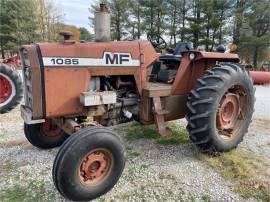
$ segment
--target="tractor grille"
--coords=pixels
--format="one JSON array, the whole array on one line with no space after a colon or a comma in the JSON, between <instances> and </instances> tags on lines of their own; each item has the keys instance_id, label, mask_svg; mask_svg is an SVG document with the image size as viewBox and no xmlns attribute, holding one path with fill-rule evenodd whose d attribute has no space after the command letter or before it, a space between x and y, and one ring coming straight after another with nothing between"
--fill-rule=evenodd
<instances>
[{"instance_id":1,"label":"tractor grille","mask_svg":"<svg viewBox=\"0 0 270 202\"><path fill-rule=\"evenodd\" d=\"M21 52L21 59L23 67L23 77L25 89L24 88L25 97L24 95L25 102L25 106L31 110L32 112L33 104L32 86L32 75L31 71L30 62L28 57L28 53L24 48Z\"/></svg>"}]
</instances>

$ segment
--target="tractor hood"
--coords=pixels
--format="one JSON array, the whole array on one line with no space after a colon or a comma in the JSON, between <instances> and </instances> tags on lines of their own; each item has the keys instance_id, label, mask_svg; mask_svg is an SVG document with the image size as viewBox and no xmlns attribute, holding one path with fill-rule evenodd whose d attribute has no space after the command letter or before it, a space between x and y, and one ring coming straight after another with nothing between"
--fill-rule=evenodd
<instances>
[{"instance_id":1,"label":"tractor hood","mask_svg":"<svg viewBox=\"0 0 270 202\"><path fill-rule=\"evenodd\" d=\"M158 56L150 42L146 41L139 40L137 41L126 41L104 42L84 42L66 41L62 44L56 43L38 43L41 51L41 55L44 67L133 67L146 66L146 67L156 60ZM146 52L147 56L145 58Z\"/></svg>"}]
</instances>

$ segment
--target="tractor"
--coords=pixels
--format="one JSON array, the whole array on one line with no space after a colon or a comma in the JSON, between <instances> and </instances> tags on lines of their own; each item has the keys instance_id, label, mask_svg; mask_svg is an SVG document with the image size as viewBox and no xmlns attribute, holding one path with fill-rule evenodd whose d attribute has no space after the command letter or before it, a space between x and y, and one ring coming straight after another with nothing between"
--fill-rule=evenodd
<instances>
[{"instance_id":1,"label":"tractor","mask_svg":"<svg viewBox=\"0 0 270 202\"><path fill-rule=\"evenodd\" d=\"M19 104L23 96L23 87L22 80L17 70L20 68L20 64L19 57L16 55L14 56L4 60L0 65L0 114L6 113L7 112L11 110Z\"/></svg>"},{"instance_id":2,"label":"tractor","mask_svg":"<svg viewBox=\"0 0 270 202\"><path fill-rule=\"evenodd\" d=\"M65 198L75 201L86 201L94 199L108 192L119 180L125 165L125 156L124 147L120 137L109 127L134 120L146 125L155 123L158 133L162 136L168 136L172 133L165 123L171 120L186 118L188 123L187 128L191 140L201 152L227 152L237 147L246 133L252 117L254 105L254 89L253 84L246 70L239 63L238 54L215 52L206 52L192 50L188 43L179 43L174 50L168 49L168 53L159 53L155 49L166 49L166 42L159 36L149 36L147 40L121 41L110 41L110 15L106 6L102 4L100 10L95 13L95 42L89 42L72 40L70 32L61 32L63 39L61 43L41 43L23 46L20 50L20 56L22 61L25 96L25 104L21 106L21 114L24 121L24 132L26 137L31 144L42 149L54 148L61 145L54 162L52 174L55 187Z\"/></svg>"}]
</instances>

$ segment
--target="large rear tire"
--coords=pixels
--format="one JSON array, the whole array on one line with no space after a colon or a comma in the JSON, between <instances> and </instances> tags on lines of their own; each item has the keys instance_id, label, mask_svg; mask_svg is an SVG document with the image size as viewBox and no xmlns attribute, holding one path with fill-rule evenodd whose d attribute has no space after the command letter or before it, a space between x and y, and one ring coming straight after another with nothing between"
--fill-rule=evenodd
<instances>
[{"instance_id":1,"label":"large rear tire","mask_svg":"<svg viewBox=\"0 0 270 202\"><path fill-rule=\"evenodd\" d=\"M249 127L254 109L254 104L255 100L254 96L255 90L253 86L253 83L246 70L238 64L230 63L223 63L225 64L217 65L205 73L202 78L198 79L197 84L188 97L186 118L188 122L187 130L188 130L190 138L202 151L216 152L225 152L234 149L242 140Z\"/></svg>"},{"instance_id":2,"label":"large rear tire","mask_svg":"<svg viewBox=\"0 0 270 202\"><path fill-rule=\"evenodd\" d=\"M0 64L0 114L5 113L11 110L19 104L22 98L23 94L23 90L21 77L19 75L15 70L8 66L4 64Z\"/></svg>"},{"instance_id":3,"label":"large rear tire","mask_svg":"<svg viewBox=\"0 0 270 202\"><path fill-rule=\"evenodd\" d=\"M43 149L48 149L56 147L61 145L69 136L62 130L57 126L53 124L51 120L46 120L46 122L45 123L31 124L24 124L24 130L25 136L30 143L34 146Z\"/></svg>"},{"instance_id":4,"label":"large rear tire","mask_svg":"<svg viewBox=\"0 0 270 202\"><path fill-rule=\"evenodd\" d=\"M73 135L62 145L55 159L52 172L54 184L59 192L67 199L75 201L88 201L96 198L109 191L116 184L122 173L125 163L124 150L123 145L116 133L106 128L98 127L93 127L82 129Z\"/></svg>"}]
</instances>

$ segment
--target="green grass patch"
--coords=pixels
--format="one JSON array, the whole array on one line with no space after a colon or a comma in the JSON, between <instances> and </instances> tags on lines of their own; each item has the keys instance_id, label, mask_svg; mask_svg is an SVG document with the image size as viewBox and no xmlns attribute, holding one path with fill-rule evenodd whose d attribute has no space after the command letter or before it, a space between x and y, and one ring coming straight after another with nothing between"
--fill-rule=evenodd
<instances>
[{"instance_id":1,"label":"green grass patch","mask_svg":"<svg viewBox=\"0 0 270 202\"><path fill-rule=\"evenodd\" d=\"M174 123L170 123L169 126L170 129L172 130L173 134L172 136L163 137L159 137L157 141L158 143L166 145L176 145L188 143L190 142L190 140L188 136L187 131L182 127Z\"/></svg>"},{"instance_id":2,"label":"green grass patch","mask_svg":"<svg viewBox=\"0 0 270 202\"><path fill-rule=\"evenodd\" d=\"M194 196L190 196L190 201L193 202L210 202L211 201L209 196L208 195L204 195L200 198L198 198Z\"/></svg>"},{"instance_id":3,"label":"green grass patch","mask_svg":"<svg viewBox=\"0 0 270 202\"><path fill-rule=\"evenodd\" d=\"M48 193L45 188L45 183L41 182L33 181L31 182L30 182L25 185L24 186L16 183L15 185L7 189L4 189L3 192L0 197L1 201L10 201L14 202L29 201L29 202L34 201L32 202L39 201L55 201L53 200L55 196L51 193Z\"/></svg>"},{"instance_id":4,"label":"green grass patch","mask_svg":"<svg viewBox=\"0 0 270 202\"><path fill-rule=\"evenodd\" d=\"M145 138L143 139L156 139L160 136L159 135L156 131L154 127L155 126L144 126L138 123L133 123L135 124L130 124L130 125L125 127L123 130L125 131L127 139L132 140Z\"/></svg>"},{"instance_id":5,"label":"green grass patch","mask_svg":"<svg viewBox=\"0 0 270 202\"><path fill-rule=\"evenodd\" d=\"M160 173L159 174L159 179L164 180L169 180L176 181L176 176L172 175L173 174L169 174L162 172Z\"/></svg>"},{"instance_id":6,"label":"green grass patch","mask_svg":"<svg viewBox=\"0 0 270 202\"><path fill-rule=\"evenodd\" d=\"M160 136L157 131L154 125L149 126L145 126L138 123L134 123L127 126L124 126L120 131L124 131L128 140L145 139L156 139L157 143L167 145L176 145L180 144L189 143L190 141L187 133L185 129L182 127L174 123L170 123L169 126L173 133L171 136L163 137Z\"/></svg>"},{"instance_id":7,"label":"green grass patch","mask_svg":"<svg viewBox=\"0 0 270 202\"><path fill-rule=\"evenodd\" d=\"M216 156L211 156L199 154L200 158L207 161L211 167L212 167L218 172L227 180L231 181L233 185L233 189L243 197L246 198L254 198L261 201L266 201L266 202L270 201L270 182L264 181L262 177L266 175L267 165L263 161L259 159L252 153L242 149L238 149L227 153L223 153Z\"/></svg>"}]
</instances>

